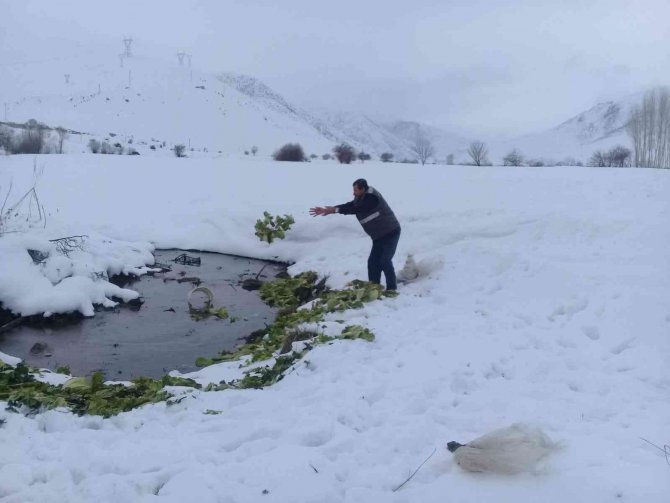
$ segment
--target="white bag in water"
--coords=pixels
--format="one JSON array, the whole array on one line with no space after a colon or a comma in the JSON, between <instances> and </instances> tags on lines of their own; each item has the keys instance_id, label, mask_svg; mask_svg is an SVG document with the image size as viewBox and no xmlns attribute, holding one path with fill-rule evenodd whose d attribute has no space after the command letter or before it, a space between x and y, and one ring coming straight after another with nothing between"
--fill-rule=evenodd
<instances>
[{"instance_id":1,"label":"white bag in water","mask_svg":"<svg viewBox=\"0 0 670 503\"><path fill-rule=\"evenodd\" d=\"M408 254L406 261L401 271L399 272L398 277L401 281L410 281L416 279L419 275L419 270L415 262L412 254Z\"/></svg>"},{"instance_id":2,"label":"white bag in water","mask_svg":"<svg viewBox=\"0 0 670 503\"><path fill-rule=\"evenodd\" d=\"M495 430L464 445L449 441L448 447L450 451L454 453L455 460L464 470L472 472L485 472L503 474L514 474L522 472L531 472L535 470L538 462L558 447L541 429L523 424L517 423L505 428Z\"/></svg>"}]
</instances>

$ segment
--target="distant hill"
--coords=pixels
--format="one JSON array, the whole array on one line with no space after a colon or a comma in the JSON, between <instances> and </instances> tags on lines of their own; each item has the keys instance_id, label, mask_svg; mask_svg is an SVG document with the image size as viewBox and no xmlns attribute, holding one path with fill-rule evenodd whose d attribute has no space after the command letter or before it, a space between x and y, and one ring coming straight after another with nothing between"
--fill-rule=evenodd
<instances>
[{"instance_id":1,"label":"distant hill","mask_svg":"<svg viewBox=\"0 0 670 503\"><path fill-rule=\"evenodd\" d=\"M435 147L434 161L443 162L448 154L454 154L457 162L468 162L467 147L472 139L431 126L412 121L378 122L363 114L343 111L304 109L294 105L255 77L231 73L200 72L177 64L139 57L124 60L112 59L108 61L66 60L42 61L38 64L4 65L0 92L7 107L5 122L21 123L33 118L52 127L59 126L85 134L69 136L65 151L79 152L87 150L86 144L91 137L133 145L140 151L153 145L157 152L179 143L198 151L241 154L256 146L259 156L269 156L284 143L299 141L308 155L330 153L334 145L345 142L376 157L384 152L392 152L396 160L413 159L411 144L417 133L431 138ZM641 93L620 100L601 103L551 129L509 140L488 142L490 160L497 164L514 147L528 158L539 158L549 161L559 161L569 157L585 162L595 149L605 149L617 144L630 145L624 127L632 106L641 100Z\"/></svg>"},{"instance_id":2,"label":"distant hill","mask_svg":"<svg viewBox=\"0 0 670 503\"><path fill-rule=\"evenodd\" d=\"M616 145L630 146L631 142L627 135L625 128L632 107L641 102L642 93L638 93L619 100L600 103L553 128L545 131L523 136L506 142L491 142L490 148L492 160L499 163L503 156L513 148L517 148L527 157L540 158L549 161L559 161L569 157L586 162L595 150L608 149Z\"/></svg>"}]
</instances>

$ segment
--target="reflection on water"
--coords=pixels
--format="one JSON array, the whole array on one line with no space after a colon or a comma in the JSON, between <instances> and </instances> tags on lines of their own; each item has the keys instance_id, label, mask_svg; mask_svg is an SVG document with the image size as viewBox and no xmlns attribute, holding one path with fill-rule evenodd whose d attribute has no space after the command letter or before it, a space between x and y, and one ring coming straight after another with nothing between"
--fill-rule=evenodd
<instances>
[{"instance_id":1,"label":"reflection on water","mask_svg":"<svg viewBox=\"0 0 670 503\"><path fill-rule=\"evenodd\" d=\"M187 252L187 256L200 257L201 266L178 264L171 261L183 252L179 250L157 250L155 254L157 262L171 265L172 271L152 276L145 276L124 286L139 292L145 300L140 308L123 305L113 310L99 310L94 317L55 328L37 328L22 326L0 336L0 351L24 359L31 366L54 369L60 366L69 366L73 375L88 375L97 370L103 371L108 379L122 380L142 376L159 377L174 368L183 372L195 370L194 360L199 356L212 356L223 350L230 350L240 343L239 339L273 321L275 311L263 303L256 292L247 291L239 286L240 279L254 277L265 266L260 279L271 279L284 268L279 264L268 264L262 261L211 253ZM214 293L214 308L225 307L229 314L228 320L211 316L197 322L190 316L187 297L199 280Z\"/></svg>"}]
</instances>

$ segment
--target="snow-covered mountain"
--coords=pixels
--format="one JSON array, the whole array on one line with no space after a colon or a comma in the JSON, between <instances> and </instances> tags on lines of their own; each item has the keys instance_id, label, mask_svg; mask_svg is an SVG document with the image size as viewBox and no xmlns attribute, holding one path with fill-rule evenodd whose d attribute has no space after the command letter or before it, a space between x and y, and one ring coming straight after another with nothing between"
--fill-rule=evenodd
<instances>
[{"instance_id":1,"label":"snow-covered mountain","mask_svg":"<svg viewBox=\"0 0 670 503\"><path fill-rule=\"evenodd\" d=\"M384 152L392 152L397 160L415 158L411 151L412 141L418 133L432 139L435 149L433 159L443 163L448 154L454 154L457 162L468 162L467 147L471 139L428 125L410 121L378 122L360 113L328 110L307 110L295 105L254 77L226 72L201 72L182 65L137 56L123 60L93 61L58 60L22 65L7 65L0 80L0 93L6 106L4 121L23 122L33 118L52 127L60 126L86 134L69 136L64 149L68 152L84 152L89 138L132 144L141 152L152 144L158 153L180 143L197 151L241 154L256 145L260 156L268 156L286 142L300 142L308 155L329 153L334 145L345 142L376 156ZM596 149L605 149L617 144L630 145L624 126L632 106L640 101L641 95L637 93L621 100L601 103L549 130L509 140L488 142L490 160L498 165L506 153L517 147L526 158L540 158L546 161L558 161L568 158L585 161Z\"/></svg>"},{"instance_id":2,"label":"snow-covered mountain","mask_svg":"<svg viewBox=\"0 0 670 503\"><path fill-rule=\"evenodd\" d=\"M494 163L499 162L502 157L513 148L519 149L527 158L531 157L551 161L560 161L567 158L571 158L585 162L591 156L594 151L608 149L616 145L621 145L629 147L631 143L624 129L632 108L642 101L642 93L636 93L625 97L617 101L609 101L600 103L551 129L502 142L492 142L490 149L491 159Z\"/></svg>"},{"instance_id":3,"label":"snow-covered mountain","mask_svg":"<svg viewBox=\"0 0 670 503\"><path fill-rule=\"evenodd\" d=\"M385 152L392 152L398 157L412 157L408 142L402 136L396 135L385 126L376 122L365 115L357 113L324 109L320 109L308 111L292 105L285 99L259 80L249 76L230 73L225 73L218 76L222 82L243 94L270 108L294 117L310 125L324 137L334 143L346 142L358 149L377 154Z\"/></svg>"}]
</instances>

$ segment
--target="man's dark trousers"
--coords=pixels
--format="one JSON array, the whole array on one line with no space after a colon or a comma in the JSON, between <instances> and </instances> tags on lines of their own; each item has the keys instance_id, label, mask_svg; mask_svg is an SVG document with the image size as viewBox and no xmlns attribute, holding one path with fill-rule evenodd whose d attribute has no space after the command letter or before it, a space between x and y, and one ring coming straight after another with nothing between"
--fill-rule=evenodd
<instances>
[{"instance_id":1,"label":"man's dark trousers","mask_svg":"<svg viewBox=\"0 0 670 503\"><path fill-rule=\"evenodd\" d=\"M390 290L396 290L397 288L395 271L393 266L392 259L395 253L399 239L401 230L398 229L373 241L373 245L368 260L368 276L370 282L379 284L381 279L381 274L383 271L386 281L386 287Z\"/></svg>"}]
</instances>

